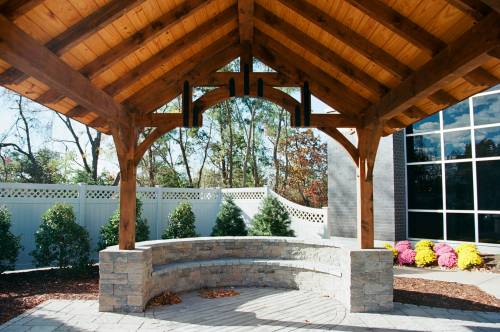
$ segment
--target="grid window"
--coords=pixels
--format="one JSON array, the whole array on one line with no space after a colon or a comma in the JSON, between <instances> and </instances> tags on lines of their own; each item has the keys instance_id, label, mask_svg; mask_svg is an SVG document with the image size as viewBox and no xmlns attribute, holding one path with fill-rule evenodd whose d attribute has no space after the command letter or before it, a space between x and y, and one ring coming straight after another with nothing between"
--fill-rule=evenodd
<instances>
[{"instance_id":1,"label":"grid window","mask_svg":"<svg viewBox=\"0 0 500 332\"><path fill-rule=\"evenodd\" d=\"M487 157L500 156L500 125L499 127L485 128L475 130L475 139L476 157Z\"/></svg>"},{"instance_id":2,"label":"grid window","mask_svg":"<svg viewBox=\"0 0 500 332\"><path fill-rule=\"evenodd\" d=\"M407 194L408 216L408 237L416 239L424 238L471 242L500 245L500 85L497 86L435 114L417 123L406 129Z\"/></svg>"},{"instance_id":3,"label":"grid window","mask_svg":"<svg viewBox=\"0 0 500 332\"><path fill-rule=\"evenodd\" d=\"M458 159L471 158L472 156L471 135L470 130L465 130L463 131L459 131L447 132L443 134L444 138L444 146L445 158L449 160Z\"/></svg>"},{"instance_id":4,"label":"grid window","mask_svg":"<svg viewBox=\"0 0 500 332\"><path fill-rule=\"evenodd\" d=\"M428 134L426 135L421 135L411 136L407 137L407 158L408 162L413 162L430 161L439 160L441 156L440 134Z\"/></svg>"},{"instance_id":5,"label":"grid window","mask_svg":"<svg viewBox=\"0 0 500 332\"><path fill-rule=\"evenodd\" d=\"M465 127L470 126L470 116L469 103L467 99L455 105L450 107L443 111L443 128L446 129Z\"/></svg>"},{"instance_id":6,"label":"grid window","mask_svg":"<svg viewBox=\"0 0 500 332\"><path fill-rule=\"evenodd\" d=\"M472 164L471 162L464 162L460 163L451 163L445 164L446 201L446 208L450 210L473 210L474 206L473 193L473 187Z\"/></svg>"},{"instance_id":7,"label":"grid window","mask_svg":"<svg viewBox=\"0 0 500 332\"><path fill-rule=\"evenodd\" d=\"M408 217L408 227L409 237L413 238L436 239L443 239L443 217L442 213L424 212L409 212Z\"/></svg>"},{"instance_id":8,"label":"grid window","mask_svg":"<svg viewBox=\"0 0 500 332\"><path fill-rule=\"evenodd\" d=\"M450 240L463 241L474 242L475 240L474 214L454 213L448 213L446 220L447 239Z\"/></svg>"},{"instance_id":9,"label":"grid window","mask_svg":"<svg viewBox=\"0 0 500 332\"><path fill-rule=\"evenodd\" d=\"M480 125L491 124L500 122L500 93L495 94L491 94L477 97L473 97L474 119L475 125Z\"/></svg>"}]
</instances>

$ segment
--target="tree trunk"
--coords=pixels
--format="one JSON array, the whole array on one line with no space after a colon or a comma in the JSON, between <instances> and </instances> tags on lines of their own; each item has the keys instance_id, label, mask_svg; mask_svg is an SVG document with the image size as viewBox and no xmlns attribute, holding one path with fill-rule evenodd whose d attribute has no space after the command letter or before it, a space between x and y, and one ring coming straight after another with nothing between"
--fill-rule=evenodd
<instances>
[{"instance_id":1,"label":"tree trunk","mask_svg":"<svg viewBox=\"0 0 500 332\"><path fill-rule=\"evenodd\" d=\"M199 188L201 183L204 166L208 155L208 152L211 141L212 133L212 123L210 123L208 138L204 149L204 153L201 166L200 167L198 175L197 188Z\"/></svg>"},{"instance_id":2,"label":"tree trunk","mask_svg":"<svg viewBox=\"0 0 500 332\"><path fill-rule=\"evenodd\" d=\"M280 167L278 157L278 150L281 136L282 122L282 118L284 113L284 109L280 107L280 110L278 120L278 127L276 136L273 149L273 160L275 168L275 178L274 189L277 193L279 189L280 170Z\"/></svg>"},{"instance_id":3,"label":"tree trunk","mask_svg":"<svg viewBox=\"0 0 500 332\"><path fill-rule=\"evenodd\" d=\"M228 185L231 189L233 186L233 168L234 164L233 151L234 140L233 135L233 131L232 120L231 109L229 106L228 101L224 102L224 103L226 111L226 119L229 131L229 137L228 158L229 175L228 181Z\"/></svg>"},{"instance_id":4,"label":"tree trunk","mask_svg":"<svg viewBox=\"0 0 500 332\"><path fill-rule=\"evenodd\" d=\"M183 160L188 178L189 187L193 187L193 182L190 169L186 151L186 146L183 140L182 132L183 128L179 128L179 139L178 141L180 146L182 158Z\"/></svg>"}]
</instances>

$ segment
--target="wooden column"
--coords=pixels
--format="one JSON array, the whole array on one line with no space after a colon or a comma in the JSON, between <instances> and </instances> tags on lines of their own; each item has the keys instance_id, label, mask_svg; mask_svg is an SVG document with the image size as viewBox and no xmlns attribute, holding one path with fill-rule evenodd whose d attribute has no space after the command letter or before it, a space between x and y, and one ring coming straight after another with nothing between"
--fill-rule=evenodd
<instances>
[{"instance_id":1,"label":"wooden column","mask_svg":"<svg viewBox=\"0 0 500 332\"><path fill-rule=\"evenodd\" d=\"M137 147L138 131L134 126L127 128L120 128L113 130L113 138L115 143L120 169L120 213L119 236L119 249L124 250L131 250L135 248L136 205L136 182L137 162L135 156Z\"/></svg>"},{"instance_id":2,"label":"wooden column","mask_svg":"<svg viewBox=\"0 0 500 332\"><path fill-rule=\"evenodd\" d=\"M375 160L378 147L382 134L383 126L379 125L370 125L363 128L357 128L359 161L357 167L357 224L358 242L361 249L367 249L374 248L374 222L373 191L373 173Z\"/></svg>"}]
</instances>

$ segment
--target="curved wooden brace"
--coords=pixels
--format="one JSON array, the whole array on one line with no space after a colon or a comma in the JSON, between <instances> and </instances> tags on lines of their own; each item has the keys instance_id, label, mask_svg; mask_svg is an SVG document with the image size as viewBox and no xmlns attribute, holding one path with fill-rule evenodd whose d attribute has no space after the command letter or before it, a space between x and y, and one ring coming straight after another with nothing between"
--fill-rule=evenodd
<instances>
[{"instance_id":1,"label":"curved wooden brace","mask_svg":"<svg viewBox=\"0 0 500 332\"><path fill-rule=\"evenodd\" d=\"M263 95L259 97L258 84L255 82L250 85L250 93L245 96L243 89L243 83L236 81L235 86L234 97L241 97L248 96L258 98L262 98L272 102L282 107L294 117L294 111L297 106L300 106L300 102L286 93L278 89L267 86L263 88ZM200 114L217 104L232 97L227 87L220 87L206 93L195 101L192 108L196 108Z\"/></svg>"},{"instance_id":2,"label":"curved wooden brace","mask_svg":"<svg viewBox=\"0 0 500 332\"><path fill-rule=\"evenodd\" d=\"M359 166L359 151L354 144L351 143L337 128L331 127L318 127L319 130L323 131L323 132L331 137L344 147L345 149L349 154L356 165L357 166Z\"/></svg>"},{"instance_id":3,"label":"curved wooden brace","mask_svg":"<svg viewBox=\"0 0 500 332\"><path fill-rule=\"evenodd\" d=\"M181 127L176 123L172 123L165 126L155 128L137 147L135 151L134 157L134 161L136 165L138 165L144 154L154 143L156 140L171 130L176 129L174 128Z\"/></svg>"}]
</instances>

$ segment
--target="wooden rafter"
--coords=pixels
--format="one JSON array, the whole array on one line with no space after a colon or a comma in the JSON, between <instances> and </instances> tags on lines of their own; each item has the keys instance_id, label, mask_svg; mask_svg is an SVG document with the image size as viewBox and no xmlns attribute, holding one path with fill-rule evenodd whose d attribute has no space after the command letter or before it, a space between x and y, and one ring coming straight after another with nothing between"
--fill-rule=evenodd
<instances>
[{"instance_id":1,"label":"wooden rafter","mask_svg":"<svg viewBox=\"0 0 500 332\"><path fill-rule=\"evenodd\" d=\"M104 91L113 96L125 89L129 86L138 81L162 64L181 53L201 40L210 36L210 34L233 20L236 13L236 7L234 6L228 8L213 18L200 25L196 28L160 51L120 77L119 79L113 82L104 88Z\"/></svg>"},{"instance_id":2,"label":"wooden rafter","mask_svg":"<svg viewBox=\"0 0 500 332\"><path fill-rule=\"evenodd\" d=\"M266 35L257 28L254 35L258 41L259 47L254 46L254 49L259 48L259 52L254 54L263 61L280 72L288 75L294 79L305 81L309 81L312 90L315 95L325 101L342 114L351 115L368 106L370 102L332 77L321 69L311 64L304 58L276 40Z\"/></svg>"},{"instance_id":3,"label":"wooden rafter","mask_svg":"<svg viewBox=\"0 0 500 332\"><path fill-rule=\"evenodd\" d=\"M477 86L483 86L487 87L489 86L493 86L500 83L500 79L494 76L487 71L481 67L478 67L464 76L464 79L468 81L469 83L474 85Z\"/></svg>"},{"instance_id":4,"label":"wooden rafter","mask_svg":"<svg viewBox=\"0 0 500 332\"><path fill-rule=\"evenodd\" d=\"M254 5L254 0L238 0L238 16L239 30L240 42L241 44L250 43L253 41L253 37L254 25L253 21Z\"/></svg>"},{"instance_id":5,"label":"wooden rafter","mask_svg":"<svg viewBox=\"0 0 500 332\"><path fill-rule=\"evenodd\" d=\"M483 3L498 13L500 13L500 1L496 0L481 0Z\"/></svg>"},{"instance_id":6,"label":"wooden rafter","mask_svg":"<svg viewBox=\"0 0 500 332\"><path fill-rule=\"evenodd\" d=\"M255 5L255 18L270 28L279 32L289 38L296 43L304 47L337 69L342 73L346 75L377 95L382 95L388 90L385 86L363 71L352 64L351 63L299 29L280 18L276 15L268 11L260 5Z\"/></svg>"},{"instance_id":7,"label":"wooden rafter","mask_svg":"<svg viewBox=\"0 0 500 332\"><path fill-rule=\"evenodd\" d=\"M94 12L66 30L45 44L45 47L59 56L64 53L104 27L117 19L135 7L141 4L145 0L114 0ZM17 68L11 68L0 75L0 82L3 84L18 84L25 80L28 76Z\"/></svg>"},{"instance_id":8,"label":"wooden rafter","mask_svg":"<svg viewBox=\"0 0 500 332\"><path fill-rule=\"evenodd\" d=\"M0 6L0 14L4 16L8 19L12 21L25 14L42 3L45 0L5 0Z\"/></svg>"},{"instance_id":9,"label":"wooden rafter","mask_svg":"<svg viewBox=\"0 0 500 332\"><path fill-rule=\"evenodd\" d=\"M371 61L382 67L400 79L407 77L411 72L410 68L396 59L391 55L371 42L367 39L318 8L314 5L304 0L278 0L284 5L315 24L319 27L358 52Z\"/></svg>"},{"instance_id":10,"label":"wooden rafter","mask_svg":"<svg viewBox=\"0 0 500 332\"><path fill-rule=\"evenodd\" d=\"M483 3L479 0L445 0L450 4L465 14L469 16L473 19L477 21L481 20L484 16L488 14L489 8Z\"/></svg>"},{"instance_id":11,"label":"wooden rafter","mask_svg":"<svg viewBox=\"0 0 500 332\"><path fill-rule=\"evenodd\" d=\"M412 21L395 10L381 2L380 0L345 0L350 4L363 12L392 31L421 49L431 54L436 53L447 45L444 42L416 24Z\"/></svg>"},{"instance_id":12,"label":"wooden rafter","mask_svg":"<svg viewBox=\"0 0 500 332\"><path fill-rule=\"evenodd\" d=\"M24 32L11 22L4 17L0 15L0 58L52 88L67 96L86 108L94 111L101 116L109 120L120 124L126 127L130 126L126 109L101 90L92 85L89 80L74 70L50 51Z\"/></svg>"},{"instance_id":13,"label":"wooden rafter","mask_svg":"<svg viewBox=\"0 0 500 332\"><path fill-rule=\"evenodd\" d=\"M293 79L281 73L267 72L254 72L249 74L251 83L257 81L259 78L262 79L265 86L278 87L299 87L304 83ZM215 72L203 77L196 81L196 85L201 87L206 86L228 86L230 78L234 78L237 80L243 80L243 73L225 72Z\"/></svg>"},{"instance_id":14,"label":"wooden rafter","mask_svg":"<svg viewBox=\"0 0 500 332\"><path fill-rule=\"evenodd\" d=\"M107 70L113 65L128 55L136 51L146 43L152 40L179 23L186 17L193 14L207 3L205 0L187 0L164 15L158 18L117 45L87 64L79 70L82 74L92 79ZM36 99L41 103L55 103L61 100L63 96L54 91L49 90Z\"/></svg>"},{"instance_id":15,"label":"wooden rafter","mask_svg":"<svg viewBox=\"0 0 500 332\"><path fill-rule=\"evenodd\" d=\"M440 89L428 97L432 102L440 106L447 106L455 104L460 101L449 93L442 89Z\"/></svg>"},{"instance_id":16,"label":"wooden rafter","mask_svg":"<svg viewBox=\"0 0 500 332\"><path fill-rule=\"evenodd\" d=\"M399 85L390 91L377 103L365 110L366 121L370 122L377 117L383 120L388 120L412 106L418 101L431 95L441 89L454 80L465 75L478 67L491 57L487 53L500 45L500 15L492 13L444 49Z\"/></svg>"}]
</instances>

